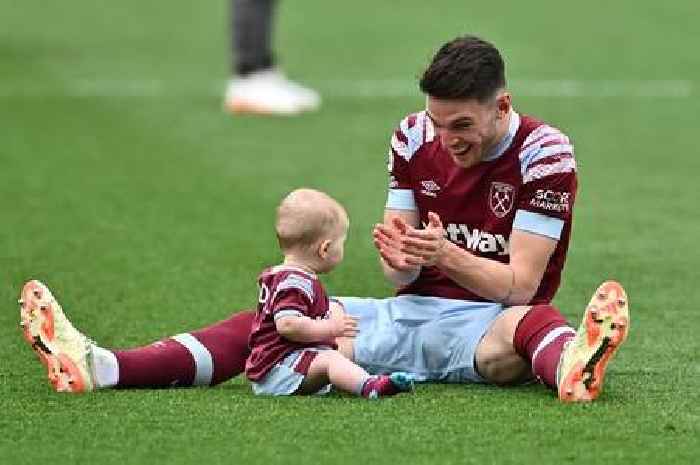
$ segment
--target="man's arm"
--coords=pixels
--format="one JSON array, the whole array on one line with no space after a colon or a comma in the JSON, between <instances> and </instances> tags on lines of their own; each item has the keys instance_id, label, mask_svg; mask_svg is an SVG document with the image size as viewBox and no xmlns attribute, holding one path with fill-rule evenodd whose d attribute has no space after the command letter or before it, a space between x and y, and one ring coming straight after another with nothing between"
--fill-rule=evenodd
<instances>
[{"instance_id":1,"label":"man's arm","mask_svg":"<svg viewBox=\"0 0 700 465\"><path fill-rule=\"evenodd\" d=\"M376 224L373 232L374 244L379 252L383 271L386 278L398 288L404 287L416 280L422 267L405 263L403 252L397 246L405 232L404 225L418 227L420 218L414 195L414 190L410 162L425 143L433 140L434 134L429 137L425 128L431 124L425 112L405 117L396 129L391 137L387 163L389 174L389 187L383 220L383 224Z\"/></svg>"},{"instance_id":2,"label":"man's arm","mask_svg":"<svg viewBox=\"0 0 700 465\"><path fill-rule=\"evenodd\" d=\"M528 303L534 296L539 286L548 262L557 245L557 240L549 237L522 230L514 229L510 237L510 262L506 264L474 255L447 240L439 217L430 211L428 225L423 229L417 229L408 225L404 226L405 233L395 240L393 245L400 253L406 266L436 266L451 279L461 286L487 299L509 305L522 305ZM389 244L385 239L384 243L388 248Z\"/></svg>"},{"instance_id":3,"label":"man's arm","mask_svg":"<svg viewBox=\"0 0 700 465\"><path fill-rule=\"evenodd\" d=\"M551 238L520 230L513 230L510 239L510 263L506 264L476 256L444 239L445 244L435 261L435 266L461 286L485 298L508 305L524 305L532 300L540 284L550 258L556 247L557 241Z\"/></svg>"}]
</instances>

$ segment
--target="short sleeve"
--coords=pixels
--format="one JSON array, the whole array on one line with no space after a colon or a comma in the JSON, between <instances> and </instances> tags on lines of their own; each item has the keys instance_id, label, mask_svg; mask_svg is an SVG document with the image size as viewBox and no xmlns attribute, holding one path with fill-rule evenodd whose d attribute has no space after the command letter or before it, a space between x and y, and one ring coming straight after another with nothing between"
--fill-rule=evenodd
<instances>
[{"instance_id":1,"label":"short sleeve","mask_svg":"<svg viewBox=\"0 0 700 465\"><path fill-rule=\"evenodd\" d=\"M310 309L313 304L315 298L313 284L312 280L303 276L294 274L289 274L280 281L276 287L269 306L269 311L273 316L282 311L296 310L304 315L308 315Z\"/></svg>"},{"instance_id":2,"label":"short sleeve","mask_svg":"<svg viewBox=\"0 0 700 465\"><path fill-rule=\"evenodd\" d=\"M410 115L402 120L399 126L394 132L391 138L387 164L389 175L389 188L386 209L411 210L417 210L413 189L413 184L410 171L410 164L411 160L418 150L427 142L431 141L434 137L434 131L431 122L424 112Z\"/></svg>"},{"instance_id":3,"label":"short sleeve","mask_svg":"<svg viewBox=\"0 0 700 465\"><path fill-rule=\"evenodd\" d=\"M577 187L576 164L573 147L568 137L555 128L545 125L536 129L526 140L520 155L522 182L514 225L514 229L521 229L541 234L558 239L564 224L571 220Z\"/></svg>"}]
</instances>

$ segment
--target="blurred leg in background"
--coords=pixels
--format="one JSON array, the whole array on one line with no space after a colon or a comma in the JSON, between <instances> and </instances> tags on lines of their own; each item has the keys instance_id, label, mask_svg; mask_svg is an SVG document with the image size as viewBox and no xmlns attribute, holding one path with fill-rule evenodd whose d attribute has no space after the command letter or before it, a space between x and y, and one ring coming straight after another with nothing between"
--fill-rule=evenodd
<instances>
[{"instance_id":1,"label":"blurred leg in background","mask_svg":"<svg viewBox=\"0 0 700 465\"><path fill-rule=\"evenodd\" d=\"M225 98L225 107L230 113L239 114L295 115L302 112L316 110L320 105L320 97L315 91L289 80L276 65L276 59L272 49L272 31L277 0L231 0L231 29L232 77L227 86Z\"/></svg>"}]
</instances>

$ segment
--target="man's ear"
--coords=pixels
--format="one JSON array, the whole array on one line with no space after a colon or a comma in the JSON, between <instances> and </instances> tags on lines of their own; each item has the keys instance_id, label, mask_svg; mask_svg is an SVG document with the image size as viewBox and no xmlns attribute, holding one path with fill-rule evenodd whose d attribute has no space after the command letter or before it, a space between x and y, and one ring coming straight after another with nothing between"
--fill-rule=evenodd
<instances>
[{"instance_id":1,"label":"man's ear","mask_svg":"<svg viewBox=\"0 0 700 465\"><path fill-rule=\"evenodd\" d=\"M497 99L497 106L499 115L499 119L503 119L507 117L510 112L512 104L512 97L510 93L504 91Z\"/></svg>"},{"instance_id":2,"label":"man's ear","mask_svg":"<svg viewBox=\"0 0 700 465\"><path fill-rule=\"evenodd\" d=\"M327 239L326 239L322 241L321 241L318 246L318 254L320 258L324 260L327 258L329 249L331 245L331 240Z\"/></svg>"}]
</instances>

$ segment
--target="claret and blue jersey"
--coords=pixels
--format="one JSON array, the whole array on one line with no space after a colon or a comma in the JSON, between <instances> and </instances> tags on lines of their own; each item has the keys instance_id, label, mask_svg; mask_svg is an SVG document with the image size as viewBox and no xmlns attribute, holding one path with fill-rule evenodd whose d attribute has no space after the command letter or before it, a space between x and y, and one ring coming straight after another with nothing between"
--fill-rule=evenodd
<instances>
[{"instance_id":1,"label":"claret and blue jersey","mask_svg":"<svg viewBox=\"0 0 700 465\"><path fill-rule=\"evenodd\" d=\"M417 210L422 224L428 223L427 215L431 210L440 216L449 240L474 254L504 263L509 262L509 239L513 228L552 238L558 242L545 271L542 281L531 303L550 302L558 288L568 246L572 222L572 210L577 188L576 165L572 144L567 136L557 129L529 116L522 116L512 110L508 132L504 138L481 163L467 169L457 166L449 154L442 146L431 121L424 111L404 118L392 137L389 162L390 180L386 209ZM399 294L412 294L478 301L486 300L456 284L436 268L427 266L412 284L400 290Z\"/></svg>"},{"instance_id":2,"label":"claret and blue jersey","mask_svg":"<svg viewBox=\"0 0 700 465\"><path fill-rule=\"evenodd\" d=\"M299 349L321 346L336 348L334 341L319 341L312 343L294 342L283 337L277 332L275 320L285 315L305 316L314 319L328 318L329 300L324 288L317 275L292 266L279 265L265 270L259 275L258 282L260 292L257 310L252 326L249 342L251 353L246 364L246 376L253 381L259 381L278 363L291 353Z\"/></svg>"}]
</instances>

